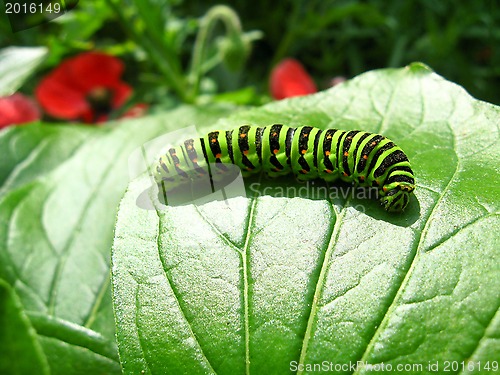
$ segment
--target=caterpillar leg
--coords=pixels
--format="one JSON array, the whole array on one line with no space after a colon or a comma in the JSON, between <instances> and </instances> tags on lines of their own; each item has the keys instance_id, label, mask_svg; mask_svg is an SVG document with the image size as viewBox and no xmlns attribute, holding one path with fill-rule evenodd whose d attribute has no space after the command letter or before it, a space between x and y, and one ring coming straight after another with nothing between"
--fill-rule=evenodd
<instances>
[{"instance_id":1,"label":"caterpillar leg","mask_svg":"<svg viewBox=\"0 0 500 375\"><path fill-rule=\"evenodd\" d=\"M385 187L379 191L382 196L380 199L381 205L383 205L386 210L390 212L402 212L409 203L410 195L414 189L414 185L406 183L395 182L395 183L388 185L391 187L383 186Z\"/></svg>"}]
</instances>

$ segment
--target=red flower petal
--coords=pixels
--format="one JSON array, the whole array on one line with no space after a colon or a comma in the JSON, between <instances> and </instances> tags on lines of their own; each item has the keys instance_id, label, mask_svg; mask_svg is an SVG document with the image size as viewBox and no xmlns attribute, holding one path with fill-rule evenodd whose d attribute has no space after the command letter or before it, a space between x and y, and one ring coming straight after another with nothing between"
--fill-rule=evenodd
<instances>
[{"instance_id":1,"label":"red flower petal","mask_svg":"<svg viewBox=\"0 0 500 375\"><path fill-rule=\"evenodd\" d=\"M0 97L0 129L7 126L17 124L21 124L34 121L40 119L40 112L33 100L19 93L18 93L5 97Z\"/></svg>"},{"instance_id":2,"label":"red flower petal","mask_svg":"<svg viewBox=\"0 0 500 375\"><path fill-rule=\"evenodd\" d=\"M35 90L35 93L38 101L48 114L54 117L74 120L80 118L84 112L90 110L90 107L82 93L75 89L58 77L59 73L52 76L50 75L43 79Z\"/></svg>"},{"instance_id":3,"label":"red flower petal","mask_svg":"<svg viewBox=\"0 0 500 375\"><path fill-rule=\"evenodd\" d=\"M79 55L68 61L70 64L70 73L73 82L85 93L97 87L110 87L119 82L124 69L123 63L118 59L112 56L97 52L87 52Z\"/></svg>"},{"instance_id":4,"label":"red flower petal","mask_svg":"<svg viewBox=\"0 0 500 375\"><path fill-rule=\"evenodd\" d=\"M36 96L41 105L47 113L54 117L73 120L82 119L87 122L94 122L96 118L93 105L89 99L90 93L106 89L110 94L109 108L116 108L122 105L131 96L132 88L120 80L124 67L123 63L117 58L98 52L88 52L66 60L44 78L36 89ZM99 118L105 118L107 113L99 113Z\"/></svg>"},{"instance_id":5,"label":"red flower petal","mask_svg":"<svg viewBox=\"0 0 500 375\"><path fill-rule=\"evenodd\" d=\"M290 97L306 95L317 92L316 85L304 68L301 63L294 59L285 59L276 66L271 73L270 84L271 93L274 98L278 100Z\"/></svg>"}]
</instances>

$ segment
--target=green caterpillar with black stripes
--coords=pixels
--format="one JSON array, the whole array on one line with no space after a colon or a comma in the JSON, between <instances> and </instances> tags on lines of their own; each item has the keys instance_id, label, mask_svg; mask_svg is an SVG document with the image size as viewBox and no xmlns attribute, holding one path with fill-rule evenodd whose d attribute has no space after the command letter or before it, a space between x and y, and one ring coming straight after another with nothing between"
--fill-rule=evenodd
<instances>
[{"instance_id":1,"label":"green caterpillar with black stripes","mask_svg":"<svg viewBox=\"0 0 500 375\"><path fill-rule=\"evenodd\" d=\"M408 204L411 194L415 188L414 176L408 159L403 150L386 137L378 134L354 130L350 131L334 129L322 130L312 126L290 127L280 124L262 127L245 125L226 131L213 131L201 138L188 139L177 148L170 148L165 155L161 156L154 172L156 182L169 190L189 181L207 175L211 178L225 172L227 164L233 164L239 167L245 176L263 171L272 177L293 174L298 180L303 181L319 178L331 182L339 179L358 186L377 187L381 203L388 212L401 212Z\"/></svg>"}]
</instances>

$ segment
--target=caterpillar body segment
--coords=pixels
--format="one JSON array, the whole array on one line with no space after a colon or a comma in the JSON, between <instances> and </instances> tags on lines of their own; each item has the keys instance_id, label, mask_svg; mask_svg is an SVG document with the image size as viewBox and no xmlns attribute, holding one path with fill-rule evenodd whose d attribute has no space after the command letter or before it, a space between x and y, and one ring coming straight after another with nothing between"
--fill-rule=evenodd
<instances>
[{"instance_id":1,"label":"caterpillar body segment","mask_svg":"<svg viewBox=\"0 0 500 375\"><path fill-rule=\"evenodd\" d=\"M304 181L320 178L331 183L339 179L360 186L378 187L382 205L390 212L401 212L407 205L411 194L415 187L414 175L407 157L401 148L382 135L357 130L321 129L309 126L294 128L279 124L262 127L245 125L226 131L213 131L201 138L188 139L178 147L169 149L160 159L155 170L155 179L157 183L164 183L168 189L174 188L185 182L207 175L216 180L221 178L227 170L227 164L233 164L241 169L243 176L263 172L273 177L294 174L298 180Z\"/></svg>"}]
</instances>

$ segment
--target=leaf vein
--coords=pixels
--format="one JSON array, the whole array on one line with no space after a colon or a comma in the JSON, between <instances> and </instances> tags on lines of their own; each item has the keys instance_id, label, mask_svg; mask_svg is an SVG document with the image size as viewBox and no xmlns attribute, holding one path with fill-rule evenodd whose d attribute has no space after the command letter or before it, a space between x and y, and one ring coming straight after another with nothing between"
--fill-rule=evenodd
<instances>
[{"instance_id":1,"label":"leaf vein","mask_svg":"<svg viewBox=\"0 0 500 375\"><path fill-rule=\"evenodd\" d=\"M316 282L316 286L310 310L306 329L303 340L299 358L299 368L304 368L309 343L313 334L313 327L317 312L319 299L322 292L329 267L329 262L331 258L338 238L340 234L340 228L342 225L342 221L346 212L345 205L339 214L336 212L333 204L329 201L332 212L334 212L336 217L334 226L331 230L329 242L322 261L322 266ZM297 374L302 374L304 371L298 371Z\"/></svg>"},{"instance_id":2,"label":"leaf vein","mask_svg":"<svg viewBox=\"0 0 500 375\"><path fill-rule=\"evenodd\" d=\"M495 322L495 320L500 319L500 302L498 303L497 304L497 309L495 313L493 314L485 328L481 337L474 348L467 357L469 359L473 359L473 357L480 348L482 343L484 342L484 340L488 338L487 334L489 329ZM456 375L459 375L463 373L463 370L459 370L461 371Z\"/></svg>"},{"instance_id":3,"label":"leaf vein","mask_svg":"<svg viewBox=\"0 0 500 375\"><path fill-rule=\"evenodd\" d=\"M399 287L392 298L392 300L384 314L380 322L371 337L364 352L359 360L362 361L367 362L367 358L376 341L381 333L388 323L389 318L392 312L396 308L396 304L400 299L402 294L416 265L418 257L422 244L431 222L430 218L435 214L436 210L443 198L446 192L450 189L451 185L460 169L460 163L458 157L455 169L446 186L432 208L425 222L424 229L418 234L420 234L418 242L412 251L409 267ZM455 139L453 136L453 145L452 149L455 149ZM353 373L358 375L359 371L358 370Z\"/></svg>"},{"instance_id":4,"label":"leaf vein","mask_svg":"<svg viewBox=\"0 0 500 375\"><path fill-rule=\"evenodd\" d=\"M194 207L195 209L202 219L202 220L206 222L217 235L220 238L230 247L234 250L240 253L240 248L230 239L224 234L214 225L212 221L207 218L199 209L197 205L195 203Z\"/></svg>"},{"instance_id":5,"label":"leaf vein","mask_svg":"<svg viewBox=\"0 0 500 375\"><path fill-rule=\"evenodd\" d=\"M66 243L57 261L57 263L52 280L51 284L49 300L47 306L48 304L49 315L55 315L55 307L59 285L66 262L69 258L71 247L76 237L77 233L80 233L84 223L83 219L87 214L91 206L92 200L103 186L102 182L109 177L111 169L115 167L115 160L119 159L118 157L110 158L110 161L89 195L87 200L78 218L77 223ZM119 148L117 156L125 150Z\"/></svg>"},{"instance_id":6,"label":"leaf vein","mask_svg":"<svg viewBox=\"0 0 500 375\"><path fill-rule=\"evenodd\" d=\"M192 324L189 320L185 311L180 302L177 291L167 269L168 269L164 258L161 253L162 246L160 241L162 229L162 218L157 208L155 211L158 217L158 232L156 240L158 252L158 258L162 266L163 274L171 289L175 298L176 303L180 312L186 323L189 330L191 336L197 344L202 356L203 357L213 373L216 374L216 373L210 361L206 355L198 339L195 334L193 329Z\"/></svg>"}]
</instances>

